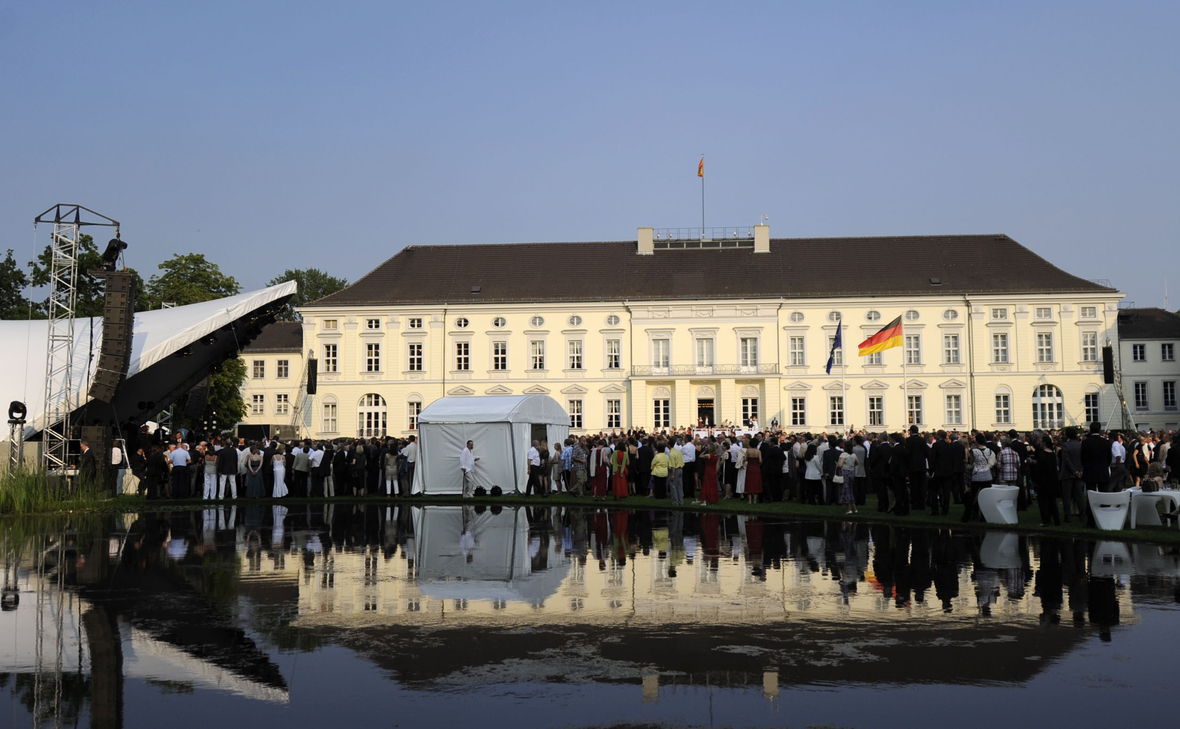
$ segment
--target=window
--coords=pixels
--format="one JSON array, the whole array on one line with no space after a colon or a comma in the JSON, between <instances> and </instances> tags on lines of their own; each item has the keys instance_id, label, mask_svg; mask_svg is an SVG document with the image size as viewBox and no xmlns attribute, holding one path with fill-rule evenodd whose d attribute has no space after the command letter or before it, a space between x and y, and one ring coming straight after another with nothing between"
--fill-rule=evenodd
<instances>
[{"instance_id":1,"label":"window","mask_svg":"<svg viewBox=\"0 0 1180 729\"><path fill-rule=\"evenodd\" d=\"M657 398L653 400L653 423L654 427L670 427L670 399Z\"/></svg>"},{"instance_id":2,"label":"window","mask_svg":"<svg viewBox=\"0 0 1180 729\"><path fill-rule=\"evenodd\" d=\"M921 358L921 348L920 335L905 335L905 360L907 365L919 365L922 363Z\"/></svg>"},{"instance_id":3,"label":"window","mask_svg":"<svg viewBox=\"0 0 1180 729\"><path fill-rule=\"evenodd\" d=\"M1174 343L1161 343L1161 360L1167 362L1175 361L1175 347Z\"/></svg>"},{"instance_id":4,"label":"window","mask_svg":"<svg viewBox=\"0 0 1180 729\"><path fill-rule=\"evenodd\" d=\"M991 309L991 319L994 321L1004 321L1008 319L1008 309L1005 307L995 307Z\"/></svg>"},{"instance_id":5,"label":"window","mask_svg":"<svg viewBox=\"0 0 1180 729\"><path fill-rule=\"evenodd\" d=\"M455 324L456 328L463 329L468 328L470 323L468 319L464 317L460 317L455 320Z\"/></svg>"},{"instance_id":6,"label":"window","mask_svg":"<svg viewBox=\"0 0 1180 729\"><path fill-rule=\"evenodd\" d=\"M508 347L507 342L501 341L497 341L492 343L493 357L493 370L500 371L508 371Z\"/></svg>"},{"instance_id":7,"label":"window","mask_svg":"<svg viewBox=\"0 0 1180 729\"><path fill-rule=\"evenodd\" d=\"M829 352L833 358L833 366L841 366L844 364L843 359L843 347L836 348L833 353L833 347L835 343L835 335L834 334L827 336L827 346Z\"/></svg>"},{"instance_id":8,"label":"window","mask_svg":"<svg viewBox=\"0 0 1180 729\"><path fill-rule=\"evenodd\" d=\"M409 344L407 349L408 353L408 371L423 371L423 344L419 342Z\"/></svg>"},{"instance_id":9,"label":"window","mask_svg":"<svg viewBox=\"0 0 1180 729\"><path fill-rule=\"evenodd\" d=\"M418 418L422 409L422 403L419 401L409 401L407 404L407 430L417 430Z\"/></svg>"},{"instance_id":10,"label":"window","mask_svg":"<svg viewBox=\"0 0 1180 729\"><path fill-rule=\"evenodd\" d=\"M875 310L871 310L866 313L866 320L870 322L875 322L880 320L881 316L880 312Z\"/></svg>"},{"instance_id":11,"label":"window","mask_svg":"<svg viewBox=\"0 0 1180 729\"><path fill-rule=\"evenodd\" d=\"M572 315L567 320L569 325L574 327L582 325L582 318L577 315Z\"/></svg>"},{"instance_id":12,"label":"window","mask_svg":"<svg viewBox=\"0 0 1180 729\"><path fill-rule=\"evenodd\" d=\"M746 367L753 367L758 365L758 338L741 338L740 343L741 366Z\"/></svg>"},{"instance_id":13,"label":"window","mask_svg":"<svg viewBox=\"0 0 1180 729\"><path fill-rule=\"evenodd\" d=\"M959 312L954 309L948 309L943 312L943 319L947 321L953 321L957 320L959 316Z\"/></svg>"},{"instance_id":14,"label":"window","mask_svg":"<svg viewBox=\"0 0 1180 729\"><path fill-rule=\"evenodd\" d=\"M920 317L919 311L912 309L905 311L904 317L905 321L917 321Z\"/></svg>"},{"instance_id":15,"label":"window","mask_svg":"<svg viewBox=\"0 0 1180 729\"><path fill-rule=\"evenodd\" d=\"M582 350L583 341L579 340L571 340L567 342L568 348L568 368L572 370L579 370L583 369Z\"/></svg>"},{"instance_id":16,"label":"window","mask_svg":"<svg viewBox=\"0 0 1180 729\"><path fill-rule=\"evenodd\" d=\"M1047 384L1042 384L1035 389L1032 402L1033 406L1033 428L1059 428L1064 426L1064 400L1060 389L1053 385Z\"/></svg>"},{"instance_id":17,"label":"window","mask_svg":"<svg viewBox=\"0 0 1180 729\"><path fill-rule=\"evenodd\" d=\"M337 432L337 404L334 402L326 402L322 404L322 430L326 433L333 433Z\"/></svg>"},{"instance_id":18,"label":"window","mask_svg":"<svg viewBox=\"0 0 1180 729\"><path fill-rule=\"evenodd\" d=\"M1101 420L1099 393L1086 393L1084 397L1085 423L1087 424L1099 421Z\"/></svg>"},{"instance_id":19,"label":"window","mask_svg":"<svg viewBox=\"0 0 1180 729\"><path fill-rule=\"evenodd\" d=\"M1135 362L1146 362L1146 344L1132 344L1132 360Z\"/></svg>"},{"instance_id":20,"label":"window","mask_svg":"<svg viewBox=\"0 0 1180 729\"><path fill-rule=\"evenodd\" d=\"M959 334L944 334L943 338L944 350L944 364L960 364Z\"/></svg>"},{"instance_id":21,"label":"window","mask_svg":"<svg viewBox=\"0 0 1180 729\"><path fill-rule=\"evenodd\" d=\"M883 365L883 352L875 352L865 356L865 365Z\"/></svg>"},{"instance_id":22,"label":"window","mask_svg":"<svg viewBox=\"0 0 1180 729\"><path fill-rule=\"evenodd\" d=\"M542 340L532 340L530 343L530 361L531 369L536 370L545 370L545 342Z\"/></svg>"},{"instance_id":23,"label":"window","mask_svg":"<svg viewBox=\"0 0 1180 729\"><path fill-rule=\"evenodd\" d=\"M413 317L408 319L408 329L417 329L419 330L423 328L423 319L419 317Z\"/></svg>"},{"instance_id":24,"label":"window","mask_svg":"<svg viewBox=\"0 0 1180 729\"><path fill-rule=\"evenodd\" d=\"M797 311L793 311L789 316L789 321L792 323L801 323L804 319L804 313Z\"/></svg>"},{"instance_id":25,"label":"window","mask_svg":"<svg viewBox=\"0 0 1180 729\"><path fill-rule=\"evenodd\" d=\"M868 397L868 420L870 426L884 426L883 407L883 396L874 395Z\"/></svg>"},{"instance_id":26,"label":"window","mask_svg":"<svg viewBox=\"0 0 1180 729\"><path fill-rule=\"evenodd\" d=\"M945 423L949 425L962 425L962 396L958 394L949 394L945 396Z\"/></svg>"},{"instance_id":27,"label":"window","mask_svg":"<svg viewBox=\"0 0 1180 729\"><path fill-rule=\"evenodd\" d=\"M805 366L805 359L804 355L805 351L804 336L791 336L789 339L789 362L791 366Z\"/></svg>"},{"instance_id":28,"label":"window","mask_svg":"<svg viewBox=\"0 0 1180 729\"><path fill-rule=\"evenodd\" d=\"M370 343L366 345L366 372L380 372L381 368L380 343Z\"/></svg>"},{"instance_id":29,"label":"window","mask_svg":"<svg viewBox=\"0 0 1180 729\"><path fill-rule=\"evenodd\" d=\"M286 393L279 393L275 395L276 402L275 409L275 415L286 416L290 414L290 404L289 395Z\"/></svg>"},{"instance_id":30,"label":"window","mask_svg":"<svg viewBox=\"0 0 1180 729\"><path fill-rule=\"evenodd\" d=\"M583 401L579 399L575 400L568 400L567 402L570 419L570 428L575 429L579 429L583 428Z\"/></svg>"},{"instance_id":31,"label":"window","mask_svg":"<svg viewBox=\"0 0 1180 729\"><path fill-rule=\"evenodd\" d=\"M831 311L827 316L827 320L832 323L836 323L842 321L842 316L841 312L837 311Z\"/></svg>"},{"instance_id":32,"label":"window","mask_svg":"<svg viewBox=\"0 0 1180 729\"><path fill-rule=\"evenodd\" d=\"M844 425L844 396L829 396L829 425Z\"/></svg>"},{"instance_id":33,"label":"window","mask_svg":"<svg viewBox=\"0 0 1180 729\"><path fill-rule=\"evenodd\" d=\"M323 364L324 372L333 373L338 372L338 345L334 344L324 344Z\"/></svg>"},{"instance_id":34,"label":"window","mask_svg":"<svg viewBox=\"0 0 1180 729\"><path fill-rule=\"evenodd\" d=\"M805 397L790 397L790 422L792 426L804 426L806 423L806 401Z\"/></svg>"},{"instance_id":35,"label":"window","mask_svg":"<svg viewBox=\"0 0 1180 729\"><path fill-rule=\"evenodd\" d=\"M608 369L617 369L621 368L621 340L617 339L608 339L606 342L606 352L607 360L606 365Z\"/></svg>"},{"instance_id":36,"label":"window","mask_svg":"<svg viewBox=\"0 0 1180 729\"><path fill-rule=\"evenodd\" d=\"M1084 319L1097 319L1097 308L1094 306L1082 306L1080 309L1080 317Z\"/></svg>"},{"instance_id":37,"label":"window","mask_svg":"<svg viewBox=\"0 0 1180 729\"><path fill-rule=\"evenodd\" d=\"M741 399L742 417L742 424L748 426L752 421L758 417L758 397L744 397Z\"/></svg>"},{"instance_id":38,"label":"window","mask_svg":"<svg viewBox=\"0 0 1180 729\"><path fill-rule=\"evenodd\" d=\"M366 321L366 330L381 330L381 320L378 318L367 318Z\"/></svg>"},{"instance_id":39,"label":"window","mask_svg":"<svg viewBox=\"0 0 1180 729\"><path fill-rule=\"evenodd\" d=\"M1166 410L1177 410L1176 381L1162 381L1163 407Z\"/></svg>"},{"instance_id":40,"label":"window","mask_svg":"<svg viewBox=\"0 0 1180 729\"><path fill-rule=\"evenodd\" d=\"M656 339L652 341L652 363L654 367L666 368L670 366L670 340L666 339Z\"/></svg>"},{"instance_id":41,"label":"window","mask_svg":"<svg viewBox=\"0 0 1180 729\"><path fill-rule=\"evenodd\" d=\"M1040 320L1051 319L1052 317L1052 307L1035 307L1035 318Z\"/></svg>"},{"instance_id":42,"label":"window","mask_svg":"<svg viewBox=\"0 0 1180 729\"><path fill-rule=\"evenodd\" d=\"M923 412L922 395L909 395L907 398L907 425L912 424L923 424Z\"/></svg>"},{"instance_id":43,"label":"window","mask_svg":"<svg viewBox=\"0 0 1180 729\"><path fill-rule=\"evenodd\" d=\"M529 321L531 327L538 328L544 325L545 321L543 317L539 316L532 316Z\"/></svg>"},{"instance_id":44,"label":"window","mask_svg":"<svg viewBox=\"0 0 1180 729\"><path fill-rule=\"evenodd\" d=\"M252 396L251 405L251 416L260 416L264 415L265 409L264 405L265 403L265 396L260 394L256 394Z\"/></svg>"},{"instance_id":45,"label":"window","mask_svg":"<svg viewBox=\"0 0 1180 729\"><path fill-rule=\"evenodd\" d=\"M289 377L289 360L285 359L281 359L276 361L276 378L281 379L285 379Z\"/></svg>"},{"instance_id":46,"label":"window","mask_svg":"<svg viewBox=\"0 0 1180 729\"><path fill-rule=\"evenodd\" d=\"M265 378L265 360L253 360L252 367L252 379L261 379Z\"/></svg>"},{"instance_id":47,"label":"window","mask_svg":"<svg viewBox=\"0 0 1180 729\"><path fill-rule=\"evenodd\" d=\"M1081 360L1084 362L1096 362L1098 357L1097 332L1083 332L1081 335Z\"/></svg>"},{"instance_id":48,"label":"window","mask_svg":"<svg viewBox=\"0 0 1180 729\"><path fill-rule=\"evenodd\" d=\"M324 319L322 328L327 331L333 331L338 330L338 319Z\"/></svg>"},{"instance_id":49,"label":"window","mask_svg":"<svg viewBox=\"0 0 1180 729\"><path fill-rule=\"evenodd\" d=\"M1148 383L1143 381L1138 381L1133 383L1134 405L1136 410L1146 410L1149 408L1148 387Z\"/></svg>"},{"instance_id":50,"label":"window","mask_svg":"<svg viewBox=\"0 0 1180 729\"><path fill-rule=\"evenodd\" d=\"M995 422L998 424L1011 424L1011 402L1009 394L995 394Z\"/></svg>"},{"instance_id":51,"label":"window","mask_svg":"<svg viewBox=\"0 0 1180 729\"><path fill-rule=\"evenodd\" d=\"M465 341L455 343L455 367L456 371L470 371L470 343Z\"/></svg>"},{"instance_id":52,"label":"window","mask_svg":"<svg viewBox=\"0 0 1180 729\"><path fill-rule=\"evenodd\" d=\"M1050 363L1054 361L1053 344L1053 337L1052 333L1044 332L1036 334L1037 348L1037 363Z\"/></svg>"},{"instance_id":53,"label":"window","mask_svg":"<svg viewBox=\"0 0 1180 729\"><path fill-rule=\"evenodd\" d=\"M614 327L618 325L621 321L619 316L612 314L606 318L606 322L608 326Z\"/></svg>"},{"instance_id":54,"label":"window","mask_svg":"<svg viewBox=\"0 0 1180 729\"><path fill-rule=\"evenodd\" d=\"M713 366L714 362L714 340L706 338L695 339L696 361L696 366L701 367Z\"/></svg>"},{"instance_id":55,"label":"window","mask_svg":"<svg viewBox=\"0 0 1180 729\"><path fill-rule=\"evenodd\" d=\"M383 397L378 394L371 393L363 396L360 401L358 408L358 436L363 438L384 437L387 427L387 416L386 403Z\"/></svg>"},{"instance_id":56,"label":"window","mask_svg":"<svg viewBox=\"0 0 1180 729\"><path fill-rule=\"evenodd\" d=\"M496 328L503 328L506 324L506 319L503 317L495 317L493 320L493 326Z\"/></svg>"},{"instance_id":57,"label":"window","mask_svg":"<svg viewBox=\"0 0 1180 729\"><path fill-rule=\"evenodd\" d=\"M610 399L606 401L607 427L612 428L621 428L621 400L615 399Z\"/></svg>"},{"instance_id":58,"label":"window","mask_svg":"<svg viewBox=\"0 0 1180 729\"><path fill-rule=\"evenodd\" d=\"M996 333L992 335L992 363L1005 364L1009 363L1008 344L1008 333Z\"/></svg>"}]
</instances>

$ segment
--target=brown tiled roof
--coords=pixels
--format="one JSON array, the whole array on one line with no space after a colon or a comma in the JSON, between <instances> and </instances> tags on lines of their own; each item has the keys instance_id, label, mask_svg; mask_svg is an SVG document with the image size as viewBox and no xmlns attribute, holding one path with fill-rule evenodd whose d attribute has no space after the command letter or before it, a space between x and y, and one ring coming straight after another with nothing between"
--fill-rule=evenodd
<instances>
[{"instance_id":1,"label":"brown tiled roof","mask_svg":"<svg viewBox=\"0 0 1180 729\"><path fill-rule=\"evenodd\" d=\"M259 335L241 351L247 353L274 352L300 352L302 348L302 324L298 322L275 322L264 327Z\"/></svg>"},{"instance_id":2,"label":"brown tiled roof","mask_svg":"<svg viewBox=\"0 0 1180 729\"><path fill-rule=\"evenodd\" d=\"M304 306L396 305L406 303L543 302L566 301L779 298L810 298L840 295L903 295L1074 292L1109 292L1114 290L1068 274L1005 235L973 235L965 236L917 236L770 240L770 253L754 253L752 249L657 249L653 255L637 255L635 241L610 242L408 246L347 288Z\"/></svg>"},{"instance_id":3,"label":"brown tiled roof","mask_svg":"<svg viewBox=\"0 0 1180 729\"><path fill-rule=\"evenodd\" d=\"M1176 314L1160 308L1130 308L1120 310L1118 316L1119 338L1125 340L1141 338L1146 339L1180 339L1180 317Z\"/></svg>"}]
</instances>

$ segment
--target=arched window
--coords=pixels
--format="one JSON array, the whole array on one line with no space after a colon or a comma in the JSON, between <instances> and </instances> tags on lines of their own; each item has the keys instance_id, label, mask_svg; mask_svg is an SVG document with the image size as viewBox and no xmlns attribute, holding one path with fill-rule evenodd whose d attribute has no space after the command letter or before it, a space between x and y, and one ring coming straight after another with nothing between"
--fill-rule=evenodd
<instances>
[{"instance_id":1,"label":"arched window","mask_svg":"<svg viewBox=\"0 0 1180 729\"><path fill-rule=\"evenodd\" d=\"M372 393L362 396L358 408L358 436L364 438L380 438L386 436L387 426L387 409L385 399L378 394Z\"/></svg>"},{"instance_id":2,"label":"arched window","mask_svg":"<svg viewBox=\"0 0 1180 729\"><path fill-rule=\"evenodd\" d=\"M1064 426L1064 400L1060 389L1054 385L1042 384L1035 389L1032 401L1033 405L1033 427L1042 429L1059 428Z\"/></svg>"}]
</instances>

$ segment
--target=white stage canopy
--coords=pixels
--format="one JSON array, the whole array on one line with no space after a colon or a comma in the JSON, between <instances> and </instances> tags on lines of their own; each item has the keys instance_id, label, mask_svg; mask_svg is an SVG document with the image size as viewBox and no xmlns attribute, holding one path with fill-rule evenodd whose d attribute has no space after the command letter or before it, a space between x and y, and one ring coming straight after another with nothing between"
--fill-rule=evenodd
<instances>
[{"instance_id":1,"label":"white stage canopy","mask_svg":"<svg viewBox=\"0 0 1180 729\"><path fill-rule=\"evenodd\" d=\"M474 440L476 458L475 483L487 489L498 486L505 492L523 492L527 484L528 474L526 455L532 440L547 440L551 448L565 439L569 432L569 416L557 401L544 394L518 396L444 397L431 403L420 413L418 421L419 452L413 487L414 493L457 494L462 492L462 479L458 461L467 440Z\"/></svg>"},{"instance_id":2,"label":"white stage canopy","mask_svg":"<svg viewBox=\"0 0 1180 729\"><path fill-rule=\"evenodd\" d=\"M211 335L296 292L296 283L291 281L264 289L192 305L135 313L133 321L131 358L124 389L140 374L152 366ZM28 407L26 438L45 428L44 398L48 332L48 322L44 320L0 320L0 350L6 354L0 358L0 402L21 401ZM72 411L89 401L87 394L96 370L102 342L102 317L88 317L75 319L72 381L74 399Z\"/></svg>"}]
</instances>

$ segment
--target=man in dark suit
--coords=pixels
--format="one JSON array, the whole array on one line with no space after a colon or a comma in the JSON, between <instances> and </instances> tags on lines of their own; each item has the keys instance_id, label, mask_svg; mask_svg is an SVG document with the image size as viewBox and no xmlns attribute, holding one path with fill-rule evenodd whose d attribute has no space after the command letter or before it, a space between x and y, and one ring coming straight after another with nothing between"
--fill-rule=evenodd
<instances>
[{"instance_id":1,"label":"man in dark suit","mask_svg":"<svg viewBox=\"0 0 1180 729\"><path fill-rule=\"evenodd\" d=\"M939 430L936 439L929 451L929 469L930 479L929 508L932 515L940 514L946 516L949 512L951 478L953 474L953 456L951 446L945 431Z\"/></svg>"},{"instance_id":2,"label":"man in dark suit","mask_svg":"<svg viewBox=\"0 0 1180 729\"><path fill-rule=\"evenodd\" d=\"M1062 449L1060 474L1059 474L1065 522L1069 522L1072 515L1080 516L1088 507L1084 493L1084 482L1082 478L1083 469L1081 457L1082 444L1079 438L1077 429L1073 427L1067 427L1064 432L1066 439Z\"/></svg>"},{"instance_id":3,"label":"man in dark suit","mask_svg":"<svg viewBox=\"0 0 1180 729\"><path fill-rule=\"evenodd\" d=\"M908 468L908 460L902 433L895 433L890 436L891 442L889 470L889 476L890 486L893 493L893 514L901 516L908 515L910 511L910 494L907 486Z\"/></svg>"},{"instance_id":4,"label":"man in dark suit","mask_svg":"<svg viewBox=\"0 0 1180 729\"><path fill-rule=\"evenodd\" d=\"M950 450L952 461L952 479L951 484L953 501L957 504L963 503L963 495L966 488L966 462L967 450L961 438L952 434L950 438Z\"/></svg>"},{"instance_id":5,"label":"man in dark suit","mask_svg":"<svg viewBox=\"0 0 1180 729\"><path fill-rule=\"evenodd\" d=\"M80 484L88 487L96 485L98 474L98 462L93 451L90 447L88 442L82 440L81 445L81 454L79 462L78 473Z\"/></svg>"},{"instance_id":6,"label":"man in dark suit","mask_svg":"<svg viewBox=\"0 0 1180 729\"><path fill-rule=\"evenodd\" d=\"M761 468L763 487L769 501L777 502L782 500L783 492L783 467L787 458L778 443L778 437L772 434L763 444L760 450L762 455Z\"/></svg>"},{"instance_id":7,"label":"man in dark suit","mask_svg":"<svg viewBox=\"0 0 1180 729\"><path fill-rule=\"evenodd\" d=\"M1081 450L1082 480L1086 483L1086 490L1099 491L1105 491L1109 483L1112 454L1110 441L1101 435L1101 424L1097 421L1091 422L1089 436L1081 443ZM1092 513L1087 507L1087 524L1093 526L1094 522Z\"/></svg>"},{"instance_id":8,"label":"man in dark suit","mask_svg":"<svg viewBox=\"0 0 1180 729\"><path fill-rule=\"evenodd\" d=\"M877 511L886 513L889 509L889 485L890 481L889 470L892 448L888 434L883 432L878 439L870 448L868 458L872 481L878 503Z\"/></svg>"},{"instance_id":9,"label":"man in dark suit","mask_svg":"<svg viewBox=\"0 0 1180 729\"><path fill-rule=\"evenodd\" d=\"M651 466L654 456L653 439L650 437L643 439L641 444L637 452L636 475L636 489L638 494L649 494L649 485L651 473Z\"/></svg>"},{"instance_id":10,"label":"man in dark suit","mask_svg":"<svg viewBox=\"0 0 1180 729\"><path fill-rule=\"evenodd\" d=\"M925 439L919 432L917 425L910 425L910 434L905 443L905 450L910 487L911 509L920 510L926 508L926 486L930 448Z\"/></svg>"}]
</instances>

